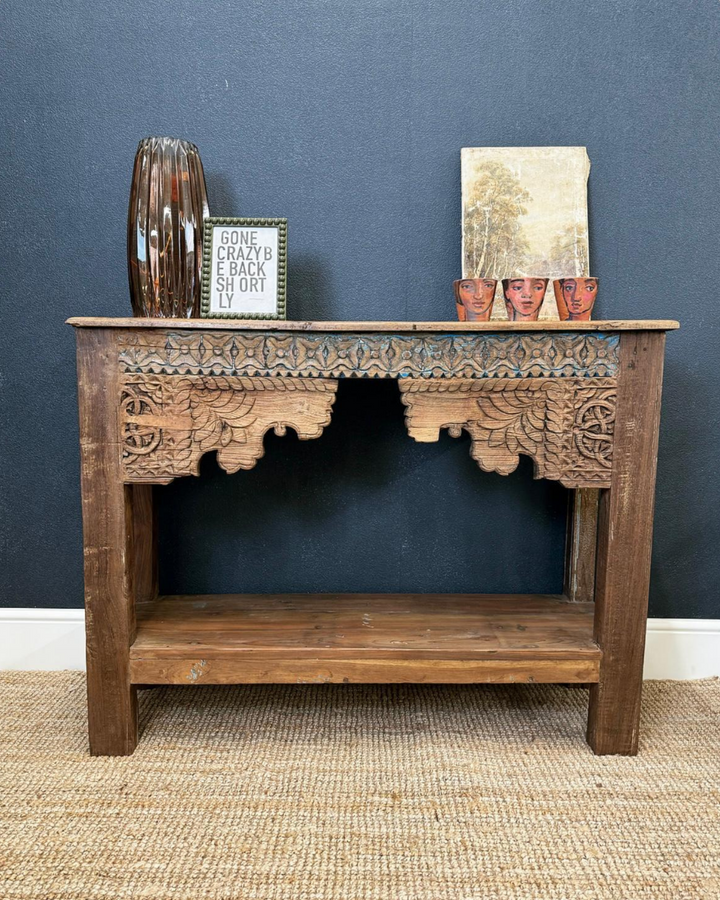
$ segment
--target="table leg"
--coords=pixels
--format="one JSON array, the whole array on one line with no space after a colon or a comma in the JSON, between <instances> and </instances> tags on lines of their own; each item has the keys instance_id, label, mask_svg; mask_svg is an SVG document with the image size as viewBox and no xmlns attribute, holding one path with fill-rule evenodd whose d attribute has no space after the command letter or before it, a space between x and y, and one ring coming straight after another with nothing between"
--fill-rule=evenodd
<instances>
[{"instance_id":1,"label":"table leg","mask_svg":"<svg viewBox=\"0 0 720 900\"><path fill-rule=\"evenodd\" d=\"M157 546L158 534L157 511L154 503L153 484L132 484L132 517L133 537L134 585L135 602L155 600L158 594L158 565Z\"/></svg>"},{"instance_id":2,"label":"table leg","mask_svg":"<svg viewBox=\"0 0 720 900\"><path fill-rule=\"evenodd\" d=\"M93 329L79 329L78 334L78 368L86 621L86 644L89 740L91 755L129 755L137 744L137 717L136 688L129 683L129 648L135 636L135 586L138 579L134 556L134 507L138 509L136 489L121 482L117 424L118 415L117 353L112 333Z\"/></svg>"},{"instance_id":3,"label":"table leg","mask_svg":"<svg viewBox=\"0 0 720 900\"><path fill-rule=\"evenodd\" d=\"M594 488L579 488L570 492L567 529L564 593L568 600L575 602L592 602L594 598L599 490Z\"/></svg>"},{"instance_id":4,"label":"table leg","mask_svg":"<svg viewBox=\"0 0 720 900\"><path fill-rule=\"evenodd\" d=\"M603 652L599 683L591 686L587 739L596 754L618 754L633 755L637 753L651 553L655 479L665 334L655 332L626 332L621 335L617 406L614 434L613 471L610 488L601 492L598 538L595 602L595 638Z\"/></svg>"}]
</instances>

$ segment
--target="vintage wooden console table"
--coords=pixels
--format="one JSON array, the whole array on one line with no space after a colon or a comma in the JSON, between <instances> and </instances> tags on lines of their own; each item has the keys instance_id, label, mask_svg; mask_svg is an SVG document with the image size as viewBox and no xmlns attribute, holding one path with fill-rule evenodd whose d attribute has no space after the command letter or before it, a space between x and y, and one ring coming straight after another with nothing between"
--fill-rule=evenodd
<instances>
[{"instance_id":1,"label":"vintage wooden console table","mask_svg":"<svg viewBox=\"0 0 720 900\"><path fill-rule=\"evenodd\" d=\"M94 755L129 755L137 743L136 685L283 682L553 682L591 683L587 739L596 753L635 754L637 747L665 332L678 326L670 321L504 323L335 323L76 318L82 471L90 749ZM156 534L152 487L197 472L201 455L212 450L227 472L252 468L263 454L264 433L293 428L302 439L318 438L329 424L338 378L397 378L410 436L419 441L437 441L442 428L471 435L471 455L484 471L512 473L522 452L533 458L536 476L558 480L572 490L564 595L302 595L158 596Z\"/></svg>"}]
</instances>

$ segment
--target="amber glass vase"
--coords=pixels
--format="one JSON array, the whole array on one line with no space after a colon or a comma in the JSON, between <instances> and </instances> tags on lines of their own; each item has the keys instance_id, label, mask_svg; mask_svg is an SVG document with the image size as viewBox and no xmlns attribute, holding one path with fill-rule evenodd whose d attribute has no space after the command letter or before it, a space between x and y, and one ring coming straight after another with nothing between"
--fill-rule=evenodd
<instances>
[{"instance_id":1,"label":"amber glass vase","mask_svg":"<svg viewBox=\"0 0 720 900\"><path fill-rule=\"evenodd\" d=\"M164 137L148 137L140 142L135 159L128 215L128 265L131 300L134 315L140 317L174 317L189 318L199 315L201 285L203 221L209 214L203 168L197 147L188 141Z\"/></svg>"}]
</instances>

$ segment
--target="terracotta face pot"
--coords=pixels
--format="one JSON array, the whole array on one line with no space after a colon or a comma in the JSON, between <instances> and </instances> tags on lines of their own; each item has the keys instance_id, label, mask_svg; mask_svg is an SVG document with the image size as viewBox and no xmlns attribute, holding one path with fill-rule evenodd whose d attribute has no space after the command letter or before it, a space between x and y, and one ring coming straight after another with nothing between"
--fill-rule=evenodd
<instances>
[{"instance_id":1,"label":"terracotta face pot","mask_svg":"<svg viewBox=\"0 0 720 900\"><path fill-rule=\"evenodd\" d=\"M544 300L548 279L535 277L518 276L503 279L503 291L507 313L510 321L534 321L538 319L540 309Z\"/></svg>"},{"instance_id":2,"label":"terracotta face pot","mask_svg":"<svg viewBox=\"0 0 720 900\"><path fill-rule=\"evenodd\" d=\"M462 321L489 321L491 315L497 282L495 279L485 278L470 278L453 281L458 319Z\"/></svg>"},{"instance_id":3,"label":"terracotta face pot","mask_svg":"<svg viewBox=\"0 0 720 900\"><path fill-rule=\"evenodd\" d=\"M553 285L560 319L564 321L587 321L591 319L591 315L598 291L598 279L593 277L572 277L554 280Z\"/></svg>"}]
</instances>

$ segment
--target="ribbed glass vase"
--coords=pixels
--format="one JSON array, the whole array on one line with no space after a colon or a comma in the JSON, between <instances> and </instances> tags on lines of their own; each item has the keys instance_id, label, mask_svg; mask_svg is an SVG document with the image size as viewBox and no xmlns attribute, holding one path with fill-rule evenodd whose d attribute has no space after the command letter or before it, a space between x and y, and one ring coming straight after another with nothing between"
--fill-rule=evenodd
<instances>
[{"instance_id":1,"label":"ribbed glass vase","mask_svg":"<svg viewBox=\"0 0 720 900\"><path fill-rule=\"evenodd\" d=\"M148 137L140 142L135 159L128 215L128 265L131 300L134 315L140 317L195 317L199 315L201 286L203 221L209 214L203 168L197 147L188 141L164 137Z\"/></svg>"}]
</instances>

